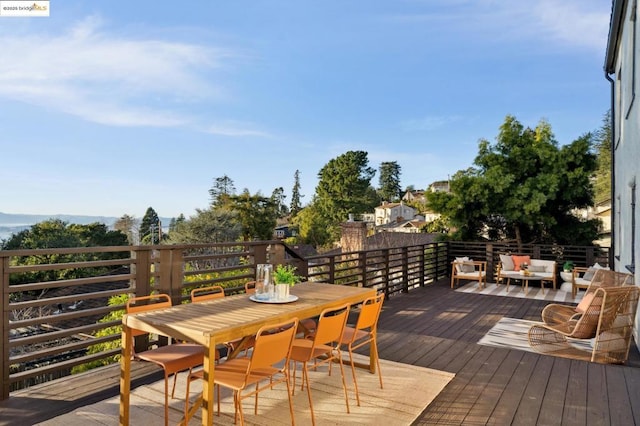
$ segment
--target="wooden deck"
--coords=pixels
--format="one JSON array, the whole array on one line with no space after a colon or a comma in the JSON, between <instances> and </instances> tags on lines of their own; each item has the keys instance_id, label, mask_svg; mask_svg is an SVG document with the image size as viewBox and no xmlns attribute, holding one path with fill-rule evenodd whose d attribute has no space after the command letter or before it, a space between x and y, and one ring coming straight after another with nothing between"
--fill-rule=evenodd
<instances>
[{"instance_id":1,"label":"wooden deck","mask_svg":"<svg viewBox=\"0 0 640 426\"><path fill-rule=\"evenodd\" d=\"M541 310L548 302L533 300L459 293L450 289L447 281L392 298L385 302L379 325L379 350L381 358L455 373L456 377L421 414L414 424L419 425L640 425L640 357L634 346L627 366L602 365L545 356L527 352L485 346L476 344L498 320L505 317L539 320ZM109 367L100 373L64 379L13 394L9 400L0 402L0 425L36 423L73 409L117 394L118 369ZM105 381L106 371L113 372L113 377ZM407 389L407 398L411 399L411 389ZM156 373L154 379L162 377Z\"/></svg>"}]
</instances>

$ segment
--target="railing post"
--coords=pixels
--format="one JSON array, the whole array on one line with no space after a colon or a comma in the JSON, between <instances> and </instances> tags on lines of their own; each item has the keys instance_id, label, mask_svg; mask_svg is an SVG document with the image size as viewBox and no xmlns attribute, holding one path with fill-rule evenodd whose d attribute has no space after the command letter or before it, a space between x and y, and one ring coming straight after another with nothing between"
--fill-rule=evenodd
<instances>
[{"instance_id":1,"label":"railing post","mask_svg":"<svg viewBox=\"0 0 640 426\"><path fill-rule=\"evenodd\" d=\"M150 283L151 277L150 273L151 265L151 249L147 246L138 246L133 248L131 255L131 257L136 260L132 266L132 275L134 276L135 284L135 297L146 296L151 294L151 287ZM135 337L134 347L136 352L142 352L148 349L148 335Z\"/></svg>"},{"instance_id":2,"label":"railing post","mask_svg":"<svg viewBox=\"0 0 640 426\"><path fill-rule=\"evenodd\" d=\"M173 305L182 303L182 294L184 278L184 267L183 250L178 248L173 248L171 251L171 265L170 270L171 277L170 284L172 301Z\"/></svg>"},{"instance_id":3,"label":"railing post","mask_svg":"<svg viewBox=\"0 0 640 426\"><path fill-rule=\"evenodd\" d=\"M267 263L267 245L259 244L257 244L253 246L253 255L254 265Z\"/></svg>"},{"instance_id":4,"label":"railing post","mask_svg":"<svg viewBox=\"0 0 640 426\"><path fill-rule=\"evenodd\" d=\"M494 265L494 257L493 244L489 243L487 243L485 249L485 259L487 263L486 278L487 282L490 279L489 274L491 274L491 279L494 280L493 275L495 270Z\"/></svg>"},{"instance_id":5,"label":"railing post","mask_svg":"<svg viewBox=\"0 0 640 426\"><path fill-rule=\"evenodd\" d=\"M2 326L0 333L2 348L2 359L0 363L0 376L2 380L2 390L0 400L4 400L10 397L10 367L9 360L10 356L9 351L9 273L7 272L9 265L9 257L5 255L0 255L0 278L2 281L2 288L0 292L0 299L2 307Z\"/></svg>"},{"instance_id":6,"label":"railing post","mask_svg":"<svg viewBox=\"0 0 640 426\"><path fill-rule=\"evenodd\" d=\"M335 257L333 256L330 257L329 266L329 273L328 282L331 283L335 283Z\"/></svg>"},{"instance_id":7,"label":"railing post","mask_svg":"<svg viewBox=\"0 0 640 426\"><path fill-rule=\"evenodd\" d=\"M155 284L155 288L159 290L160 293L164 293L170 296L173 305L179 303L178 299L180 295L176 295L171 282L172 274L172 249L168 246L158 248L159 262L153 264L157 266L157 270L154 271L158 281Z\"/></svg>"}]
</instances>

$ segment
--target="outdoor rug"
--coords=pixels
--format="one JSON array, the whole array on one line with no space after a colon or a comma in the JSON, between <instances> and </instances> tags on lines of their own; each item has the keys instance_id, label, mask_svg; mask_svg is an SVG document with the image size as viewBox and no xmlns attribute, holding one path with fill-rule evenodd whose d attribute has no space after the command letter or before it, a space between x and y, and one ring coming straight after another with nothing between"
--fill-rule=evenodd
<instances>
[{"instance_id":1,"label":"outdoor rug","mask_svg":"<svg viewBox=\"0 0 640 426\"><path fill-rule=\"evenodd\" d=\"M528 332L531 326L543 323L532 321L504 317L493 327L488 331L486 335L481 338L478 344L509 349L513 349L537 353L534 349L530 347L528 340ZM571 344L581 349L591 352L593 348L593 340L586 340L568 339Z\"/></svg>"},{"instance_id":2,"label":"outdoor rug","mask_svg":"<svg viewBox=\"0 0 640 426\"><path fill-rule=\"evenodd\" d=\"M507 292L507 286L503 284L487 283L484 289L479 289L477 280L464 285L456 289L457 292L470 293L495 296L502 296L520 298L525 298L563 303L579 303L584 293L579 291L574 300L570 292L566 292L561 290L555 290L546 287L543 294L540 287L533 287L529 286L528 293L525 295L524 291L520 284L511 284Z\"/></svg>"},{"instance_id":3,"label":"outdoor rug","mask_svg":"<svg viewBox=\"0 0 640 426\"><path fill-rule=\"evenodd\" d=\"M326 365L319 367L317 371L309 370L316 425L383 424L387 426L411 424L452 379L454 374L436 370L388 361L380 360L384 388L380 389L378 375L361 369L356 370L360 394L361 406L357 406L353 386L350 367L344 367L349 393L350 414L347 414L338 366L334 364L331 377ZM246 425L291 425L285 385L281 384L272 389L260 393L257 417L253 409L254 397L249 397L242 402ZM164 385L162 380L149 386L141 386L131 391L130 408L130 424L135 425L153 425L164 424L163 395ZM42 425L80 426L95 425L118 425L119 416L119 397L114 397L46 421ZM298 371L294 402L295 422L299 425L310 425L311 421L306 391L300 391L300 371ZM170 424L177 424L182 417L186 374L179 374L176 390L176 399L170 400ZM233 399L230 393L222 392L221 416L214 415L214 425L232 425L234 420ZM201 425L201 410L189 421L189 425ZM197 380L192 385L192 401L202 387ZM359 362L368 361L366 357L357 357Z\"/></svg>"}]
</instances>

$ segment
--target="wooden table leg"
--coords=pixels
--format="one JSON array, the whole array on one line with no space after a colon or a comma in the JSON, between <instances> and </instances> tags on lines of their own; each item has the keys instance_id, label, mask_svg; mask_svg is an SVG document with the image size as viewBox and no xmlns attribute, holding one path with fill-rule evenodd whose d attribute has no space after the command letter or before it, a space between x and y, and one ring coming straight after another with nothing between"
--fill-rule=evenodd
<instances>
[{"instance_id":1,"label":"wooden table leg","mask_svg":"<svg viewBox=\"0 0 640 426\"><path fill-rule=\"evenodd\" d=\"M215 357L216 351L215 341L213 338L209 338L209 343L205 352L205 355L203 368L204 370L203 381L202 422L203 426L212 425L213 421L214 384Z\"/></svg>"},{"instance_id":2,"label":"wooden table leg","mask_svg":"<svg viewBox=\"0 0 640 426\"><path fill-rule=\"evenodd\" d=\"M119 424L125 426L129 426L130 408L130 381L131 369L132 347L132 336L131 329L125 325L122 326L122 348L120 364L120 401Z\"/></svg>"}]
</instances>

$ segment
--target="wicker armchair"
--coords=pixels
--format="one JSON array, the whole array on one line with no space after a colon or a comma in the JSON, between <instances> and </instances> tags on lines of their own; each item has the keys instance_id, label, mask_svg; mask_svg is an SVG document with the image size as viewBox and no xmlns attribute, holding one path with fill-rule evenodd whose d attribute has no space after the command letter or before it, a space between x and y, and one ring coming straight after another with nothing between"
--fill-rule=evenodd
<instances>
[{"instance_id":1,"label":"wicker armchair","mask_svg":"<svg viewBox=\"0 0 640 426\"><path fill-rule=\"evenodd\" d=\"M599 288L605 288L625 286L634 284L633 275L626 273L601 269L596 270L589 286L585 292L584 298L588 298L593 297L587 295L593 294ZM577 311L575 306L559 304L549 304L542 310L542 321L547 325L555 325L565 323L575 316L581 314Z\"/></svg>"},{"instance_id":2,"label":"wicker armchair","mask_svg":"<svg viewBox=\"0 0 640 426\"><path fill-rule=\"evenodd\" d=\"M631 284L631 286L597 288L593 294L591 301L582 314L578 316L574 315L568 321L553 325L544 324L532 326L528 334L530 346L539 353L600 363L623 363L627 360L635 318L640 288ZM590 339L594 338L592 351L586 351L570 344L569 338L580 339Z\"/></svg>"}]
</instances>

